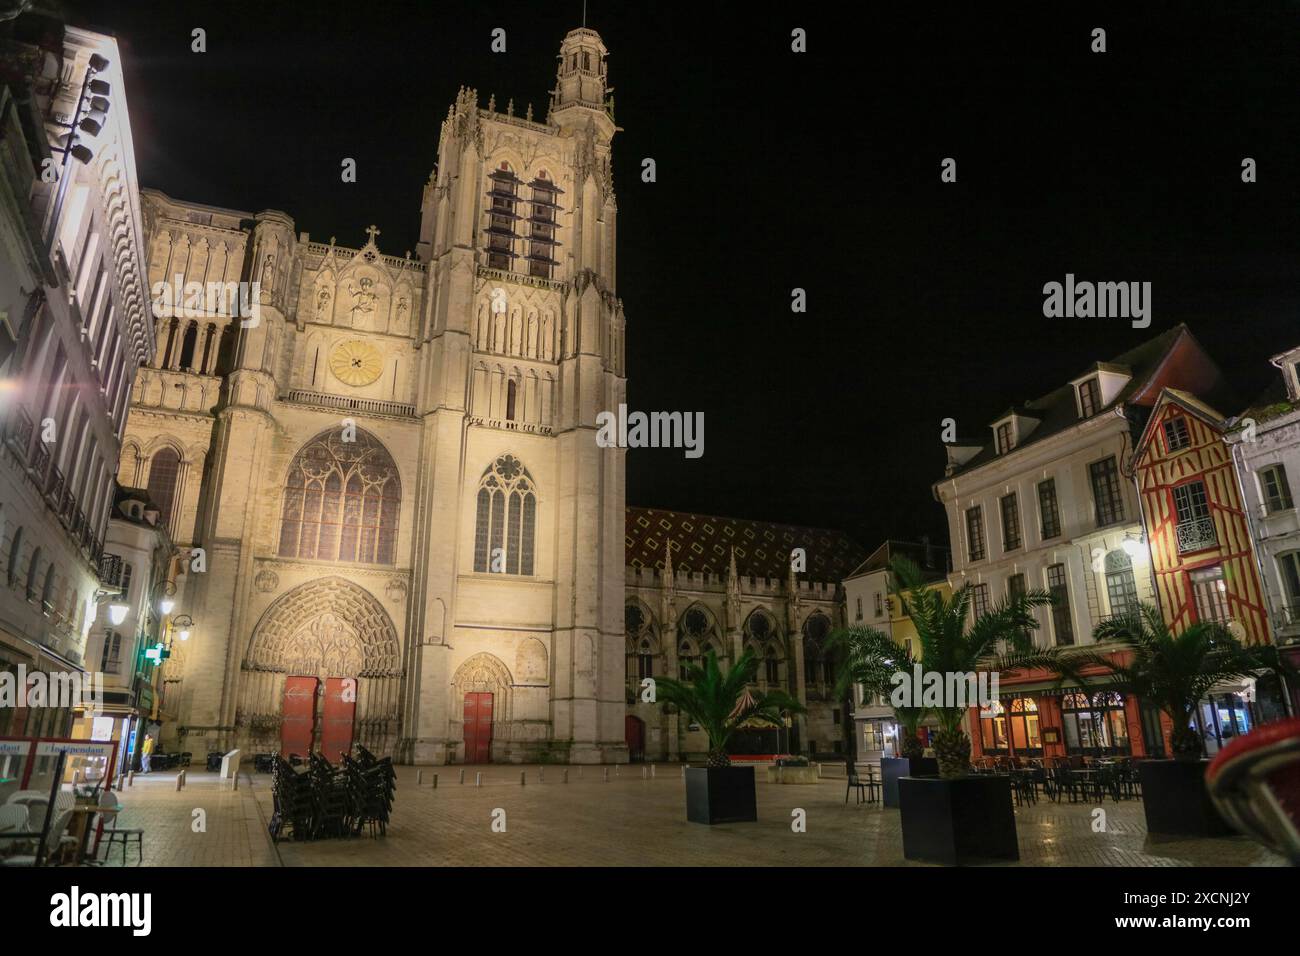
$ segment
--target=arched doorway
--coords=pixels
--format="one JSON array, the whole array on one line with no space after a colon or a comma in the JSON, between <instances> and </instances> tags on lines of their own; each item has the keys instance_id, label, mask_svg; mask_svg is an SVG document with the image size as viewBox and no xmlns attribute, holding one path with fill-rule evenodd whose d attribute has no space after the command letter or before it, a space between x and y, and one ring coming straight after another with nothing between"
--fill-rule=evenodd
<instances>
[{"instance_id":1,"label":"arched doorway","mask_svg":"<svg viewBox=\"0 0 1300 956\"><path fill-rule=\"evenodd\" d=\"M514 680L504 662L490 653L480 652L472 656L460 665L453 678L454 698L452 704L453 721L458 717L461 723L462 760L467 763L491 763L493 744L503 738L512 716Z\"/></svg>"},{"instance_id":2,"label":"arched doorway","mask_svg":"<svg viewBox=\"0 0 1300 956\"><path fill-rule=\"evenodd\" d=\"M625 741L628 749L630 762L645 762L645 722L639 718L631 715L625 715Z\"/></svg>"},{"instance_id":3,"label":"arched doorway","mask_svg":"<svg viewBox=\"0 0 1300 956\"><path fill-rule=\"evenodd\" d=\"M341 578L328 577L295 587L276 600L257 623L241 668L235 726L255 749L321 750L333 761L356 741L377 754L391 754L398 738L402 670L397 632L384 609L367 591Z\"/></svg>"}]
</instances>

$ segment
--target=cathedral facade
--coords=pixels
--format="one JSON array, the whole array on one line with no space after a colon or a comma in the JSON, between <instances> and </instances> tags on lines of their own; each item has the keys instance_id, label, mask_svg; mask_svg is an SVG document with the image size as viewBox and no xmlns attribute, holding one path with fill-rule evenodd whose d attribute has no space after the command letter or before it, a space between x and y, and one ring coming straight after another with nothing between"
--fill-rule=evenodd
<instances>
[{"instance_id":1,"label":"cathedral facade","mask_svg":"<svg viewBox=\"0 0 1300 956\"><path fill-rule=\"evenodd\" d=\"M546 122L481 107L475 90L461 90L442 125L437 165L425 189L417 254L386 255L373 226L360 249L314 241L281 212L244 213L145 193L150 285L155 291L158 356L137 375L118 475L120 485L147 488L181 550L176 608L194 619L174 724L164 727L164 742L195 753L241 745L247 752L279 749L294 726L348 722L358 743L420 764L477 759L606 762L625 759L623 615L624 450L597 446L596 415L625 401L624 318L615 283L616 206L609 159L615 127L606 98L606 49L595 31L580 29L567 34Z\"/></svg>"},{"instance_id":2,"label":"cathedral facade","mask_svg":"<svg viewBox=\"0 0 1300 956\"><path fill-rule=\"evenodd\" d=\"M137 372L118 475L120 486L146 489L179 549L173 613L190 617L189 638L162 669L169 704L160 728L164 750L336 751L354 742L408 762L605 762L692 757L708 750L703 732L639 697L644 677L679 676L711 650L731 661L750 646L761 660L757 684L789 690L809 708L769 745L784 752L834 752L847 740L823 639L844 618L838 583L862 555L842 536L785 526L625 508L624 450L597 443L597 416L626 402L625 319L616 291L616 205L609 157L616 128L607 101L605 47L595 32L580 28L565 36L547 122L482 107L474 90L461 89L442 126L437 166L426 187L416 254L386 254L374 226L358 249L314 240L278 210L248 213L143 193L158 344L156 357Z\"/></svg>"}]
</instances>

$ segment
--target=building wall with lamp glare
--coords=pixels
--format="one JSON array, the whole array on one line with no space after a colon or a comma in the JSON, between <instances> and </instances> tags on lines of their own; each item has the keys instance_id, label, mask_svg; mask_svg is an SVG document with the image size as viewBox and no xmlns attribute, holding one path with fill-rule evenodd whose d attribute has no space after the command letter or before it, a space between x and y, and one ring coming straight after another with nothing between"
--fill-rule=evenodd
<instances>
[{"instance_id":1,"label":"building wall with lamp glare","mask_svg":"<svg viewBox=\"0 0 1300 956\"><path fill-rule=\"evenodd\" d=\"M112 38L69 27L50 17L29 13L6 23L0 42L0 206L0 632L0 668L65 673L88 669L86 641L96 622L105 620L99 569L134 370L153 356L153 335L142 278L143 235L129 118L117 44ZM71 729L71 708L0 710L0 734L60 735Z\"/></svg>"}]
</instances>

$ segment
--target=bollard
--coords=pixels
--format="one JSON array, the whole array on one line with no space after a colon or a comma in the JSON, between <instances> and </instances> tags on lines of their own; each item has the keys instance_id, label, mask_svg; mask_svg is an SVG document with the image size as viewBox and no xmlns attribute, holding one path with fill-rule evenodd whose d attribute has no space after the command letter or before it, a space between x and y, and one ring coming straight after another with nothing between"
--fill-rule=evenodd
<instances>
[{"instance_id":1,"label":"bollard","mask_svg":"<svg viewBox=\"0 0 1300 956\"><path fill-rule=\"evenodd\" d=\"M176 775L175 782L175 790L179 792L183 790L184 786L184 771Z\"/></svg>"},{"instance_id":2,"label":"bollard","mask_svg":"<svg viewBox=\"0 0 1300 956\"><path fill-rule=\"evenodd\" d=\"M656 774L656 765L651 764L650 767L650 778L654 778Z\"/></svg>"},{"instance_id":3,"label":"bollard","mask_svg":"<svg viewBox=\"0 0 1300 956\"><path fill-rule=\"evenodd\" d=\"M438 774L434 773L433 776L433 783L432 785L433 789L437 789L438 785Z\"/></svg>"},{"instance_id":4,"label":"bollard","mask_svg":"<svg viewBox=\"0 0 1300 956\"><path fill-rule=\"evenodd\" d=\"M482 776L482 772L476 772L476 780L475 787L481 787Z\"/></svg>"},{"instance_id":5,"label":"bollard","mask_svg":"<svg viewBox=\"0 0 1300 956\"><path fill-rule=\"evenodd\" d=\"M526 771L521 771L520 786L526 786Z\"/></svg>"},{"instance_id":6,"label":"bollard","mask_svg":"<svg viewBox=\"0 0 1300 956\"><path fill-rule=\"evenodd\" d=\"M231 790L238 790L238 775L236 772L231 778Z\"/></svg>"},{"instance_id":7,"label":"bollard","mask_svg":"<svg viewBox=\"0 0 1300 956\"><path fill-rule=\"evenodd\" d=\"M465 779L465 770L462 768L459 773L459 782L464 785Z\"/></svg>"},{"instance_id":8,"label":"bollard","mask_svg":"<svg viewBox=\"0 0 1300 956\"><path fill-rule=\"evenodd\" d=\"M648 768L643 765L642 770L642 779L648 779L649 774L648 773Z\"/></svg>"},{"instance_id":9,"label":"bollard","mask_svg":"<svg viewBox=\"0 0 1300 956\"><path fill-rule=\"evenodd\" d=\"M605 766L603 773L603 782L609 782L609 768Z\"/></svg>"},{"instance_id":10,"label":"bollard","mask_svg":"<svg viewBox=\"0 0 1300 956\"><path fill-rule=\"evenodd\" d=\"M134 784L135 771L130 771L127 776L126 782L127 786L132 787Z\"/></svg>"},{"instance_id":11,"label":"bollard","mask_svg":"<svg viewBox=\"0 0 1300 956\"><path fill-rule=\"evenodd\" d=\"M417 770L417 787L423 785L423 770Z\"/></svg>"},{"instance_id":12,"label":"bollard","mask_svg":"<svg viewBox=\"0 0 1300 956\"><path fill-rule=\"evenodd\" d=\"M567 784L568 782L568 772L567 768L562 771L562 783Z\"/></svg>"}]
</instances>

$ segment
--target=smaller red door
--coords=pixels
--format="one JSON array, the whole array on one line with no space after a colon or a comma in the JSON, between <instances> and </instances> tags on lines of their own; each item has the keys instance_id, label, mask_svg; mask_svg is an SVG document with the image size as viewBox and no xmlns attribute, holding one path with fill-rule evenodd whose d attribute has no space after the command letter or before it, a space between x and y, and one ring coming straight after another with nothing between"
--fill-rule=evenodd
<instances>
[{"instance_id":1,"label":"smaller red door","mask_svg":"<svg viewBox=\"0 0 1300 956\"><path fill-rule=\"evenodd\" d=\"M491 693L466 693L464 707L464 738L466 763L490 763L490 748L492 731L493 697Z\"/></svg>"},{"instance_id":2,"label":"smaller red door","mask_svg":"<svg viewBox=\"0 0 1300 956\"><path fill-rule=\"evenodd\" d=\"M645 726L643 720L631 715L625 715L625 740L629 753L629 761L634 762L642 762L644 758L644 740Z\"/></svg>"}]
</instances>

